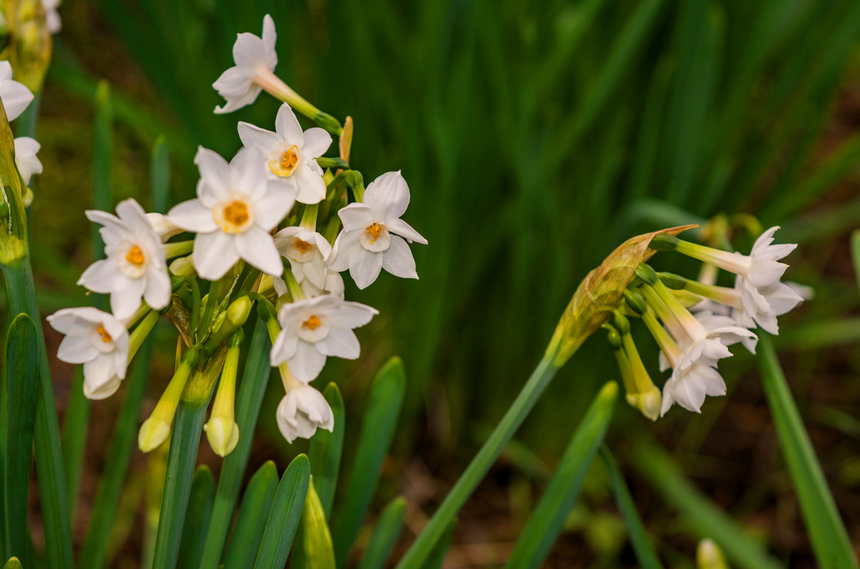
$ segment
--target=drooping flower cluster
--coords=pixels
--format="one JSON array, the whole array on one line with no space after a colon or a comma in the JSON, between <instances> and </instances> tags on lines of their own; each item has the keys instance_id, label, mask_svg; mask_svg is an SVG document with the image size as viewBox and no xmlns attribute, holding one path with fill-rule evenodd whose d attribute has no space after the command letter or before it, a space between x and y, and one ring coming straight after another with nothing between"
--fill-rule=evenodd
<instances>
[{"instance_id":1,"label":"drooping flower cluster","mask_svg":"<svg viewBox=\"0 0 860 569\"><path fill-rule=\"evenodd\" d=\"M693 412L700 412L706 396L720 396L726 394L726 385L718 370L719 360L733 355L727 347L739 343L754 354L758 337L752 330L757 326L772 334L778 334L777 319L804 300L791 285L779 281L788 266L779 261L793 251L796 245L773 245L773 235L778 228L774 226L758 237L749 255L725 251L681 240L671 235L657 235L651 242L651 247L658 250L673 250L704 262L703 278L697 281L666 273L656 273L649 265L641 264L636 271L636 277L624 293L625 302L605 326L609 332L609 341L615 351L630 403L652 420L666 413L674 403ZM629 336L629 314L640 317L660 348L660 369L673 371L660 394L641 362L635 346ZM714 285L718 268L735 274L735 286L731 288Z\"/></svg>"},{"instance_id":2,"label":"drooping flower cluster","mask_svg":"<svg viewBox=\"0 0 860 569\"><path fill-rule=\"evenodd\" d=\"M238 362L244 334L242 330L255 304L271 339L270 365L279 369L285 393L276 413L280 430L288 441L312 436L317 428L333 429L334 414L324 396L310 384L320 375L329 356L356 360L362 351L354 329L367 325L378 312L372 307L346 300L342 271L348 270L360 289L374 282L382 269L404 278L418 278L409 243L427 241L402 220L411 196L401 172L386 172L365 188L362 175L348 165L352 130L311 106L274 76L276 63L274 21L266 15L262 37L240 33L233 50L235 63L213 85L228 101L217 113L225 113L252 103L263 89L284 101L277 114L272 131L239 121L238 136L244 146L230 161L201 146L194 159L200 175L195 198L176 205L165 214L148 213L134 200L121 201L114 214L89 210L86 217L99 224L106 257L90 265L78 282L91 291L109 295L110 313L90 307L64 309L48 318L53 327L65 335L58 356L62 361L84 364L85 395L93 399L105 398L120 388L128 363L162 314L180 331L179 361L173 378L139 434L139 447L148 452L167 439L180 397L190 383L218 386L206 432L212 448L223 457L234 449L239 438L234 409ZM302 128L294 109L323 127ZM325 158L336 135L340 156Z\"/></svg>"},{"instance_id":3,"label":"drooping flower cluster","mask_svg":"<svg viewBox=\"0 0 860 569\"><path fill-rule=\"evenodd\" d=\"M23 84L13 80L13 70L11 64L7 61L0 61L0 97L8 119L11 122L20 116L30 104L34 98L33 93ZM16 166L24 182L24 186L29 186L32 176L42 172L43 167L37 155L41 145L31 137L22 136L14 138L15 158ZM25 205L29 205L32 200L32 195L28 194L25 198Z\"/></svg>"}]
</instances>

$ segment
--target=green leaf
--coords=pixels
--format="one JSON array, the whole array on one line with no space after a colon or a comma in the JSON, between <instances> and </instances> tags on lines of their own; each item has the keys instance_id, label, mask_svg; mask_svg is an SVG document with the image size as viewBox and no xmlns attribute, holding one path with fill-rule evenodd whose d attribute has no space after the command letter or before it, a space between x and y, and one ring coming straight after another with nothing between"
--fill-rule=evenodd
<instances>
[{"instance_id":1,"label":"green leaf","mask_svg":"<svg viewBox=\"0 0 860 569\"><path fill-rule=\"evenodd\" d=\"M313 476L313 483L327 519L330 518L333 500L337 483L342 451L345 428L345 410L343 400L339 389L335 383L329 383L323 393L332 410L334 417L334 428L332 432L318 428L310 443L309 457Z\"/></svg>"},{"instance_id":2,"label":"green leaf","mask_svg":"<svg viewBox=\"0 0 860 569\"><path fill-rule=\"evenodd\" d=\"M291 569L335 569L336 565L331 535L326 519L325 513L314 486L314 477L312 476L310 482L301 521L297 535L298 546L291 561Z\"/></svg>"},{"instance_id":3,"label":"green leaf","mask_svg":"<svg viewBox=\"0 0 860 569\"><path fill-rule=\"evenodd\" d=\"M269 364L270 341L265 324L257 319L238 392L236 407L236 420L240 434L239 442L234 450L224 459L218 483L214 506L200 569L217 569L227 540L238 498L242 488L242 481L247 465L259 412L271 371Z\"/></svg>"},{"instance_id":4,"label":"green leaf","mask_svg":"<svg viewBox=\"0 0 860 569\"><path fill-rule=\"evenodd\" d=\"M12 322L8 330L5 349L6 401L8 407L5 411L7 417L5 469L5 526L7 535L1 536L6 542L5 555L26 559L28 543L29 479L31 463L31 455L37 399L38 367L33 363L39 361L39 348L36 328L31 318L25 314L20 314Z\"/></svg>"},{"instance_id":5,"label":"green leaf","mask_svg":"<svg viewBox=\"0 0 860 569\"><path fill-rule=\"evenodd\" d=\"M853 262L855 270L858 287L860 287L860 230L856 230L852 233L851 240L851 246Z\"/></svg>"},{"instance_id":6,"label":"green leaf","mask_svg":"<svg viewBox=\"0 0 860 569\"><path fill-rule=\"evenodd\" d=\"M663 569L652 545L651 540L646 531L619 467L606 446L600 448L601 456L606 466L616 503L620 510L628 531L632 545L641 569Z\"/></svg>"},{"instance_id":7,"label":"green leaf","mask_svg":"<svg viewBox=\"0 0 860 569\"><path fill-rule=\"evenodd\" d=\"M182 532L181 545L177 569L198 569L204 546L214 500L215 488L214 480L211 470L205 465L201 465L196 471L192 481L191 490L185 522Z\"/></svg>"},{"instance_id":8,"label":"green leaf","mask_svg":"<svg viewBox=\"0 0 860 569\"><path fill-rule=\"evenodd\" d=\"M136 447L140 413L147 383L154 340L150 337L146 340L132 363L124 384L126 395L112 438L108 454L110 460L106 462L94 503L90 523L80 556L79 563L80 569L100 569L105 566L107 550L119 506L124 481L133 451Z\"/></svg>"},{"instance_id":9,"label":"green leaf","mask_svg":"<svg viewBox=\"0 0 860 569\"><path fill-rule=\"evenodd\" d=\"M152 203L153 212L165 214L169 206L170 194L170 163L169 148L164 135L159 135L156 139L152 146L150 171Z\"/></svg>"},{"instance_id":10,"label":"green leaf","mask_svg":"<svg viewBox=\"0 0 860 569\"><path fill-rule=\"evenodd\" d=\"M778 360L770 337L760 335L760 366L765 395L774 418L776 429L791 477L794 482L804 520L807 527L818 564L823 569L845 569L858 566L849 538L823 474Z\"/></svg>"},{"instance_id":11,"label":"green leaf","mask_svg":"<svg viewBox=\"0 0 860 569\"><path fill-rule=\"evenodd\" d=\"M403 527L403 520L406 504L404 497L397 497L388 504L381 513L362 558L359 569L383 569L398 539Z\"/></svg>"},{"instance_id":12,"label":"green leaf","mask_svg":"<svg viewBox=\"0 0 860 569\"><path fill-rule=\"evenodd\" d=\"M369 401L365 410L361 433L351 474L336 516L333 532L335 556L339 567L343 567L376 488L379 478L382 464L392 440L403 399L405 387L405 376L401 360L395 357L391 359L381 368L373 382Z\"/></svg>"},{"instance_id":13,"label":"green leaf","mask_svg":"<svg viewBox=\"0 0 860 569\"><path fill-rule=\"evenodd\" d=\"M269 514L278 485L277 469L272 461L266 461L251 479L243 497L239 510L232 538L224 556L223 567L234 569L252 569L261 543Z\"/></svg>"},{"instance_id":14,"label":"green leaf","mask_svg":"<svg viewBox=\"0 0 860 569\"><path fill-rule=\"evenodd\" d=\"M310 478L310 464L306 455L302 454L294 459L284 474L276 492L255 564L255 569L282 569L286 563L302 514Z\"/></svg>"},{"instance_id":15,"label":"green leaf","mask_svg":"<svg viewBox=\"0 0 860 569\"><path fill-rule=\"evenodd\" d=\"M719 545L734 564L747 569L778 569L782 566L731 517L712 501L703 495L683 476L671 456L643 436L637 440L634 448L632 464L662 496L665 501L679 510L686 526L701 538L711 538Z\"/></svg>"},{"instance_id":16,"label":"green leaf","mask_svg":"<svg viewBox=\"0 0 860 569\"><path fill-rule=\"evenodd\" d=\"M182 530L184 525L202 429L207 404L199 405L180 400L172 426L166 474L153 560L153 568L176 567Z\"/></svg>"},{"instance_id":17,"label":"green leaf","mask_svg":"<svg viewBox=\"0 0 860 569\"><path fill-rule=\"evenodd\" d=\"M445 530L430 552L426 559L419 568L421 569L440 569L450 548L455 530L457 525L457 517L450 521Z\"/></svg>"},{"instance_id":18,"label":"green leaf","mask_svg":"<svg viewBox=\"0 0 860 569\"><path fill-rule=\"evenodd\" d=\"M540 502L533 512L514 549L505 567L510 568L536 568L543 562L562 530L565 522L576 501L578 494L595 454L600 446L611 418L618 391L616 382L609 382L601 390L591 405L567 448Z\"/></svg>"}]
</instances>

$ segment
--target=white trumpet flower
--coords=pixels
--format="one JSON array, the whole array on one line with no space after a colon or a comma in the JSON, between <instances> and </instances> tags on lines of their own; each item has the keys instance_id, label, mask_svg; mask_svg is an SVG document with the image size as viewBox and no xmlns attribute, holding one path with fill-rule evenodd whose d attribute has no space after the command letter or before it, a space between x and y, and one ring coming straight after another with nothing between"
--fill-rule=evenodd
<instances>
[{"instance_id":1,"label":"white trumpet flower","mask_svg":"<svg viewBox=\"0 0 860 569\"><path fill-rule=\"evenodd\" d=\"M103 399L113 394L118 388L121 381L125 378L129 352L129 336L125 326L121 321L112 315L92 307L65 308L47 317L49 324L56 330L66 335L59 346L57 358L67 363L83 364L84 378L84 395L91 399Z\"/></svg>"},{"instance_id":2,"label":"white trumpet flower","mask_svg":"<svg viewBox=\"0 0 860 569\"><path fill-rule=\"evenodd\" d=\"M295 189L297 193L296 201L307 204L314 204L324 200L326 193L326 185L322 178L323 170L315 160L326 152L332 141L331 135L322 128L315 127L303 131L293 111L285 102L278 111L275 124L275 133L244 122L238 124L238 133L245 147L260 153L265 159L265 168L269 177L281 181L287 186Z\"/></svg>"},{"instance_id":3,"label":"white trumpet flower","mask_svg":"<svg viewBox=\"0 0 860 569\"><path fill-rule=\"evenodd\" d=\"M0 101L2 101L8 120L11 121L20 116L34 98L34 96L26 86L12 79L13 71L10 63L4 60L0 62Z\"/></svg>"},{"instance_id":4,"label":"white trumpet flower","mask_svg":"<svg viewBox=\"0 0 860 569\"><path fill-rule=\"evenodd\" d=\"M308 282L318 289L324 289L326 282L327 272L326 261L331 253L331 246L321 234L296 226L291 226L283 229L274 235L274 241L281 255L289 260L292 271L298 283Z\"/></svg>"},{"instance_id":5,"label":"white trumpet flower","mask_svg":"<svg viewBox=\"0 0 860 569\"><path fill-rule=\"evenodd\" d=\"M143 298L151 308L159 310L167 306L171 292L171 285L161 240L150 224L142 207L132 198L117 204L118 217L104 211L92 210L86 212L89 219L102 225L100 233L104 241L107 258L93 263L81 276L78 283L95 292L110 294L111 310L117 318L124 320L132 316L139 307Z\"/></svg>"},{"instance_id":6,"label":"white trumpet flower","mask_svg":"<svg viewBox=\"0 0 860 569\"><path fill-rule=\"evenodd\" d=\"M215 113L229 113L254 102L261 91L261 86L255 81L262 72L272 73L278 62L275 46L277 37L273 20L270 15L265 15L263 22L262 38L250 33L239 33L233 47L233 55L235 66L228 69L214 82L213 86L226 101L224 107L216 107Z\"/></svg>"},{"instance_id":7,"label":"white trumpet flower","mask_svg":"<svg viewBox=\"0 0 860 569\"><path fill-rule=\"evenodd\" d=\"M281 307L278 317L279 322L282 329L271 350L270 362L273 367L286 362L291 373L301 382L308 383L317 377L323 368L327 357L332 356L348 359L356 359L360 354L360 343L352 330L368 323L378 311L368 306L355 302L345 301L333 295L322 295L317 297L286 304Z\"/></svg>"},{"instance_id":8,"label":"white trumpet flower","mask_svg":"<svg viewBox=\"0 0 860 569\"><path fill-rule=\"evenodd\" d=\"M396 276L404 278L418 278L414 259L407 242L427 244L427 240L400 218L405 212L411 198L407 183L399 172L384 173L368 186L364 195L364 202L351 204L337 212L343 223L343 231L338 237L334 245L330 267L338 271L349 269L350 274L360 289L364 289L375 281L382 268Z\"/></svg>"},{"instance_id":9,"label":"white trumpet flower","mask_svg":"<svg viewBox=\"0 0 860 569\"><path fill-rule=\"evenodd\" d=\"M216 280L222 277L240 258L267 274L277 276L283 273L282 262L270 232L287 214L295 202L293 192L285 191L267 178L257 155L245 149L241 150L229 164L215 152L200 147L195 159L202 176L197 188L198 198L181 203L167 213L168 221L185 230L196 233L193 254L193 262L199 276L208 280Z\"/></svg>"},{"instance_id":10,"label":"white trumpet flower","mask_svg":"<svg viewBox=\"0 0 860 569\"><path fill-rule=\"evenodd\" d=\"M286 392L277 409L277 422L280 430L287 441L291 443L297 438L310 439L319 427L332 432L334 425L334 415L327 401L319 391L309 385L298 383Z\"/></svg>"},{"instance_id":11,"label":"white trumpet flower","mask_svg":"<svg viewBox=\"0 0 860 569\"><path fill-rule=\"evenodd\" d=\"M43 166L36 154L40 149L40 144L34 139L30 137L17 137L14 139L15 157L16 166L25 184L29 185L31 179L34 174L41 174L43 171Z\"/></svg>"},{"instance_id":12,"label":"white trumpet flower","mask_svg":"<svg viewBox=\"0 0 860 569\"><path fill-rule=\"evenodd\" d=\"M713 367L692 362L688 359L684 359L682 364L680 359L678 365L674 368L671 376L663 388L662 406L660 415L663 416L671 407L675 403L688 410L699 413L704 402L706 396L723 396L726 392L726 385L719 372Z\"/></svg>"}]
</instances>

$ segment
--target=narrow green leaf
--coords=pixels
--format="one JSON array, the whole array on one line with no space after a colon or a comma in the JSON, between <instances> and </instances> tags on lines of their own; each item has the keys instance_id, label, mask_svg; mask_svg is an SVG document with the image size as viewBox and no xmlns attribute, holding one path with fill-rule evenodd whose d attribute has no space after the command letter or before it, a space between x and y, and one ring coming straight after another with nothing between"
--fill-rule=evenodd
<instances>
[{"instance_id":1,"label":"narrow green leaf","mask_svg":"<svg viewBox=\"0 0 860 569\"><path fill-rule=\"evenodd\" d=\"M381 368L373 382L369 401L366 408L358 447L350 478L337 514L333 532L335 556L339 567L343 567L376 488L379 479L381 466L392 440L403 399L405 387L405 376L401 359L394 357Z\"/></svg>"},{"instance_id":2,"label":"narrow green leaf","mask_svg":"<svg viewBox=\"0 0 860 569\"><path fill-rule=\"evenodd\" d=\"M197 405L181 400L175 415L172 428L166 474L153 560L153 569L176 567L181 535L184 524L205 413L207 405Z\"/></svg>"},{"instance_id":3,"label":"narrow green leaf","mask_svg":"<svg viewBox=\"0 0 860 569\"><path fill-rule=\"evenodd\" d=\"M650 539L639 515L622 473L605 444L600 450L602 458L606 466L616 503L620 510L628 531L632 545L641 569L664 569L655 552Z\"/></svg>"},{"instance_id":4,"label":"narrow green leaf","mask_svg":"<svg viewBox=\"0 0 860 569\"><path fill-rule=\"evenodd\" d=\"M240 436L237 446L224 460L220 474L212 515L200 569L217 569L224 549L238 499L242 486L242 481L250 453L253 436L271 370L269 363L270 340L265 325L257 318L237 396L236 411L236 421L239 428Z\"/></svg>"},{"instance_id":5,"label":"narrow green leaf","mask_svg":"<svg viewBox=\"0 0 860 569\"><path fill-rule=\"evenodd\" d=\"M679 510L687 527L701 538L711 538L719 545L734 564L745 569L778 569L782 566L774 559L768 555L767 551L733 519L710 499L700 493L679 470L672 457L643 437L636 441L632 464L651 484L660 493L664 500Z\"/></svg>"},{"instance_id":6,"label":"narrow green leaf","mask_svg":"<svg viewBox=\"0 0 860 569\"><path fill-rule=\"evenodd\" d=\"M367 547L364 552L359 569L383 569L402 531L406 502L403 497L397 497L388 504L382 512L376 524Z\"/></svg>"},{"instance_id":7,"label":"narrow green leaf","mask_svg":"<svg viewBox=\"0 0 860 569\"><path fill-rule=\"evenodd\" d=\"M445 530L430 552L426 559L419 568L421 569L441 569L448 551L450 549L458 520L455 518L450 521Z\"/></svg>"},{"instance_id":8,"label":"narrow green leaf","mask_svg":"<svg viewBox=\"0 0 860 569\"><path fill-rule=\"evenodd\" d=\"M297 536L297 547L291 561L291 569L335 569L336 565L331 535L326 519L325 513L314 486L314 478L312 475Z\"/></svg>"},{"instance_id":9,"label":"narrow green leaf","mask_svg":"<svg viewBox=\"0 0 860 569\"><path fill-rule=\"evenodd\" d=\"M66 478L66 492L69 503L69 508L70 521L73 521L81 475L86 444L91 403L85 396L83 392L84 379L83 366L76 366L73 372L73 376L67 411L64 419L62 432L63 440L63 456Z\"/></svg>"},{"instance_id":10,"label":"narrow green leaf","mask_svg":"<svg viewBox=\"0 0 860 569\"><path fill-rule=\"evenodd\" d=\"M536 568L544 561L562 530L565 522L572 509L595 454L600 446L611 418L619 386L614 382L609 382L601 390L592 403L570 442L552 479L519 538L512 554L505 567L510 568Z\"/></svg>"},{"instance_id":11,"label":"narrow green leaf","mask_svg":"<svg viewBox=\"0 0 860 569\"><path fill-rule=\"evenodd\" d=\"M210 469L205 465L200 465L193 477L185 522L182 532L181 545L177 569L198 569L204 546L214 500L215 488L214 478Z\"/></svg>"},{"instance_id":12,"label":"narrow green leaf","mask_svg":"<svg viewBox=\"0 0 860 569\"><path fill-rule=\"evenodd\" d=\"M858 286L860 286L860 230L856 230L852 233L851 240L851 246L853 262L855 270Z\"/></svg>"},{"instance_id":13,"label":"narrow green leaf","mask_svg":"<svg viewBox=\"0 0 860 569\"><path fill-rule=\"evenodd\" d=\"M823 474L778 360L770 338L764 335L760 340L760 366L765 395L772 413L782 449L796 490L805 522L819 566L823 569L845 569L858 566L849 538Z\"/></svg>"},{"instance_id":14,"label":"narrow green leaf","mask_svg":"<svg viewBox=\"0 0 860 569\"><path fill-rule=\"evenodd\" d=\"M343 400L339 389L335 383L329 383L323 393L332 410L334 417L334 430L330 432L319 428L310 441L309 456L313 478L313 483L327 519L330 519L333 500L337 483L342 451L345 428L345 410Z\"/></svg>"},{"instance_id":15,"label":"narrow green leaf","mask_svg":"<svg viewBox=\"0 0 860 569\"><path fill-rule=\"evenodd\" d=\"M166 213L169 206L170 190L170 164L169 149L164 135L159 135L153 144L151 155L151 163L150 170L152 203L153 211L159 213Z\"/></svg>"},{"instance_id":16,"label":"narrow green leaf","mask_svg":"<svg viewBox=\"0 0 860 569\"><path fill-rule=\"evenodd\" d=\"M282 569L286 563L302 514L310 478L310 464L306 455L302 454L294 459L284 474L276 492L255 564L255 569Z\"/></svg>"},{"instance_id":17,"label":"narrow green leaf","mask_svg":"<svg viewBox=\"0 0 860 569\"><path fill-rule=\"evenodd\" d=\"M243 497L239 510L233 534L228 547L224 555L223 567L234 569L252 569L261 543L269 514L278 485L278 479L277 470L273 462L269 461L261 466L251 479Z\"/></svg>"},{"instance_id":18,"label":"narrow green leaf","mask_svg":"<svg viewBox=\"0 0 860 569\"><path fill-rule=\"evenodd\" d=\"M20 314L12 322L7 333L5 350L6 400L8 407L5 411L7 419L5 469L4 477L5 499L5 537L6 545L5 554L27 560L28 537L29 483L32 444L36 409L38 380L38 367L33 364L39 360L39 348L36 328L31 318L25 314Z\"/></svg>"}]
</instances>

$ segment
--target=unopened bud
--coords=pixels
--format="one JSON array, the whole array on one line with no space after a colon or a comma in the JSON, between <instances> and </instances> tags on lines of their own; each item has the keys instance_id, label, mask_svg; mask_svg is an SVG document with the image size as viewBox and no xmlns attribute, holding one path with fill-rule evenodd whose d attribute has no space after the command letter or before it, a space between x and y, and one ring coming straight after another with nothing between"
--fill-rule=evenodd
<instances>
[{"instance_id":1,"label":"unopened bud","mask_svg":"<svg viewBox=\"0 0 860 569\"><path fill-rule=\"evenodd\" d=\"M234 326L239 327L245 323L250 313L252 305L251 301L247 296L243 296L233 302L228 308L226 313L229 320Z\"/></svg>"},{"instance_id":2,"label":"unopened bud","mask_svg":"<svg viewBox=\"0 0 860 569\"><path fill-rule=\"evenodd\" d=\"M649 248L658 251L670 251L676 249L679 239L673 235L665 234L654 235L649 244Z\"/></svg>"},{"instance_id":3,"label":"unopened bud","mask_svg":"<svg viewBox=\"0 0 860 569\"><path fill-rule=\"evenodd\" d=\"M620 350L622 346L621 338L617 331L609 324L605 324L601 327L607 331L607 340L611 347L615 350Z\"/></svg>"},{"instance_id":4,"label":"unopened bud","mask_svg":"<svg viewBox=\"0 0 860 569\"><path fill-rule=\"evenodd\" d=\"M196 272L190 255L178 258L170 263L169 268L172 273L178 276L195 276Z\"/></svg>"},{"instance_id":5,"label":"unopened bud","mask_svg":"<svg viewBox=\"0 0 860 569\"><path fill-rule=\"evenodd\" d=\"M698 569L730 569L721 550L713 540L707 538L700 541L697 549L696 560Z\"/></svg>"},{"instance_id":6,"label":"unopened bud","mask_svg":"<svg viewBox=\"0 0 860 569\"><path fill-rule=\"evenodd\" d=\"M656 272L648 265L644 263L640 263L635 270L636 277L637 275L640 279L647 284L652 285L656 284L659 280Z\"/></svg>"},{"instance_id":7,"label":"unopened bud","mask_svg":"<svg viewBox=\"0 0 860 569\"><path fill-rule=\"evenodd\" d=\"M616 309L613 313L612 318L612 324L617 330L620 335L628 335L630 332L630 325L629 321L621 312Z\"/></svg>"},{"instance_id":8,"label":"unopened bud","mask_svg":"<svg viewBox=\"0 0 860 569\"><path fill-rule=\"evenodd\" d=\"M139 431L138 444L141 451L148 453L163 444L170 434L171 428L170 424L158 417L151 417L144 422Z\"/></svg>"},{"instance_id":9,"label":"unopened bud","mask_svg":"<svg viewBox=\"0 0 860 569\"><path fill-rule=\"evenodd\" d=\"M236 422L224 417L212 417L203 427L210 445L214 452L220 456L225 457L233 451L237 445L239 440L239 428Z\"/></svg>"},{"instance_id":10,"label":"unopened bud","mask_svg":"<svg viewBox=\"0 0 860 569\"><path fill-rule=\"evenodd\" d=\"M626 302L631 309L638 314L644 314L647 310L647 306L643 297L637 292L628 289L624 291L624 297Z\"/></svg>"},{"instance_id":11,"label":"unopened bud","mask_svg":"<svg viewBox=\"0 0 860 569\"><path fill-rule=\"evenodd\" d=\"M670 289L675 290L682 290L686 287L687 279L676 274L662 272L659 275L660 280Z\"/></svg>"},{"instance_id":12,"label":"unopened bud","mask_svg":"<svg viewBox=\"0 0 860 569\"><path fill-rule=\"evenodd\" d=\"M319 111L313 118L314 122L319 126L323 128L327 131L339 136L343 129L339 121L335 118L327 113Z\"/></svg>"}]
</instances>

